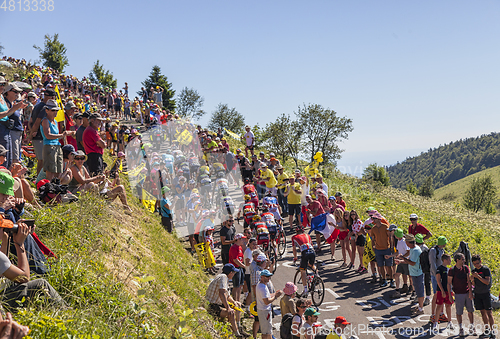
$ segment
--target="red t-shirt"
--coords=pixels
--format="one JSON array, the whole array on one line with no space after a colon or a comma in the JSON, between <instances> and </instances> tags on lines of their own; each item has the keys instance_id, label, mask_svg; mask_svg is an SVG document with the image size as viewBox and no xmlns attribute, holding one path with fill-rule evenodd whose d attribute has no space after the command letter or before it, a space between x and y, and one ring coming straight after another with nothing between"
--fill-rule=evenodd
<instances>
[{"instance_id":1,"label":"red t-shirt","mask_svg":"<svg viewBox=\"0 0 500 339\"><path fill-rule=\"evenodd\" d=\"M410 225L408 231L408 233L413 235L420 234L424 235L424 236L430 233L428 229L426 228L421 224L417 223L416 227L413 227L413 225Z\"/></svg>"},{"instance_id":2,"label":"red t-shirt","mask_svg":"<svg viewBox=\"0 0 500 339\"><path fill-rule=\"evenodd\" d=\"M344 209L345 211L346 205L346 204L344 200L342 198L339 203L336 199L335 202L337 205L341 205Z\"/></svg>"},{"instance_id":3,"label":"red t-shirt","mask_svg":"<svg viewBox=\"0 0 500 339\"><path fill-rule=\"evenodd\" d=\"M323 207L319 201L314 201L308 205L307 208L313 213L313 217L317 216L321 214L325 213Z\"/></svg>"},{"instance_id":4,"label":"red t-shirt","mask_svg":"<svg viewBox=\"0 0 500 339\"><path fill-rule=\"evenodd\" d=\"M244 262L244 254L241 246L234 244L230 247L229 254L229 263L233 264L236 268L241 268L235 261L235 259L239 259L243 264Z\"/></svg>"},{"instance_id":5,"label":"red t-shirt","mask_svg":"<svg viewBox=\"0 0 500 339\"><path fill-rule=\"evenodd\" d=\"M102 141L101 137L99 136L98 131L93 128L89 125L85 130L82 137L82 141L85 149L85 153L87 154L92 153L98 153L102 155L103 153L103 149L98 146L97 145L97 141Z\"/></svg>"},{"instance_id":6,"label":"red t-shirt","mask_svg":"<svg viewBox=\"0 0 500 339\"><path fill-rule=\"evenodd\" d=\"M302 251L313 248L311 244L311 239L309 235L304 233L300 234L297 234L292 237L292 244L298 246L300 251Z\"/></svg>"}]
</instances>

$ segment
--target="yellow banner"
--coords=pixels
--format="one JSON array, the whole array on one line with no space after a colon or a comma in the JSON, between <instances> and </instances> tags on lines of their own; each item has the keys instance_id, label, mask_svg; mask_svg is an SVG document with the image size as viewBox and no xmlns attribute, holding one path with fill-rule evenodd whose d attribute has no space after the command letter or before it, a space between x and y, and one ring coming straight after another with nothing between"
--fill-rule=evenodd
<instances>
[{"instance_id":1,"label":"yellow banner","mask_svg":"<svg viewBox=\"0 0 500 339\"><path fill-rule=\"evenodd\" d=\"M57 84L55 88L56 96L56 100L60 108L60 109L58 112L56 118L55 116L55 121L60 122L65 120L65 118L62 101L60 97L59 89Z\"/></svg>"},{"instance_id":2,"label":"yellow banner","mask_svg":"<svg viewBox=\"0 0 500 339\"><path fill-rule=\"evenodd\" d=\"M147 190L142 189L142 202L145 207L152 213L154 213L155 209L156 199L153 195L146 191Z\"/></svg>"},{"instance_id":3,"label":"yellow banner","mask_svg":"<svg viewBox=\"0 0 500 339\"><path fill-rule=\"evenodd\" d=\"M190 144L193 138L192 134L186 129L177 137L179 144L188 145Z\"/></svg>"},{"instance_id":4,"label":"yellow banner","mask_svg":"<svg viewBox=\"0 0 500 339\"><path fill-rule=\"evenodd\" d=\"M363 264L366 269L368 269L371 261L375 260L375 255L374 251L372 247L372 243L371 239L369 235L367 235L364 249L363 258Z\"/></svg>"},{"instance_id":5,"label":"yellow banner","mask_svg":"<svg viewBox=\"0 0 500 339\"><path fill-rule=\"evenodd\" d=\"M145 163L144 162L140 162L142 163L137 167L133 169L128 171L128 175L133 176L138 176L141 172L144 167L145 167Z\"/></svg>"},{"instance_id":6,"label":"yellow banner","mask_svg":"<svg viewBox=\"0 0 500 339\"><path fill-rule=\"evenodd\" d=\"M237 134L228 130L229 129L224 128L224 129L228 135L237 140L241 140L241 137Z\"/></svg>"},{"instance_id":7,"label":"yellow banner","mask_svg":"<svg viewBox=\"0 0 500 339\"><path fill-rule=\"evenodd\" d=\"M200 243L194 246L198 255L199 260L202 267L207 268L207 269L212 267L216 265L215 259L211 250L209 242L204 242L206 243Z\"/></svg>"}]
</instances>

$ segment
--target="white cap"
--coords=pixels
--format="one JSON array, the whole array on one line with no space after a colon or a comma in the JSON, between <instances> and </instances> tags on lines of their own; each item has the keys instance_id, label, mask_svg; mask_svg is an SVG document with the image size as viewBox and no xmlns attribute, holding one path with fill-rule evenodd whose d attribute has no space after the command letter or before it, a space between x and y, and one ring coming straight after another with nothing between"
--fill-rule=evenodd
<instances>
[{"instance_id":1,"label":"white cap","mask_svg":"<svg viewBox=\"0 0 500 339\"><path fill-rule=\"evenodd\" d=\"M418 215L414 213L410 215L410 219L418 219Z\"/></svg>"},{"instance_id":2,"label":"white cap","mask_svg":"<svg viewBox=\"0 0 500 339\"><path fill-rule=\"evenodd\" d=\"M259 262L263 262L267 260L267 259L266 255L262 254L261 254L257 256L256 261Z\"/></svg>"}]
</instances>

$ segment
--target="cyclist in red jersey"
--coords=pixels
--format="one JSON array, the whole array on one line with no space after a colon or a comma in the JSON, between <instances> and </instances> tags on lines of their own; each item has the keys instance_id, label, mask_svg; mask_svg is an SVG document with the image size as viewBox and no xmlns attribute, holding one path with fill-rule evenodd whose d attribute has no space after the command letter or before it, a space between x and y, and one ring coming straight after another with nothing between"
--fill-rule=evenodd
<instances>
[{"instance_id":1,"label":"cyclist in red jersey","mask_svg":"<svg viewBox=\"0 0 500 339\"><path fill-rule=\"evenodd\" d=\"M294 259L295 263L297 260L297 251L296 247L298 247L301 252L301 257L300 266L301 276L304 289L302 295L307 295L308 291L307 286L307 274L306 270L308 265L314 270L316 269L315 264L315 259L316 255L313 247L311 237L307 234L304 233L304 229L302 226L298 226L296 230L297 234L292 237L292 247Z\"/></svg>"},{"instance_id":2,"label":"cyclist in red jersey","mask_svg":"<svg viewBox=\"0 0 500 339\"><path fill-rule=\"evenodd\" d=\"M273 213L269 212L267 205L263 205L263 212L261 216L261 220L265 222L270 235L270 238L273 243L273 245L276 245L275 240L277 232L277 224Z\"/></svg>"},{"instance_id":3,"label":"cyclist in red jersey","mask_svg":"<svg viewBox=\"0 0 500 339\"><path fill-rule=\"evenodd\" d=\"M259 206L259 199L254 185L249 182L251 181L247 178L246 178L244 183L246 184L243 187L244 194L250 196L250 201L254 204L256 208Z\"/></svg>"},{"instance_id":4,"label":"cyclist in red jersey","mask_svg":"<svg viewBox=\"0 0 500 339\"><path fill-rule=\"evenodd\" d=\"M250 201L250 196L248 195L244 195L245 202L241 205L237 215L237 219L239 219L242 215L244 218L244 228L245 228L249 227L252 222L252 218L256 213L256 209L254 204Z\"/></svg>"},{"instance_id":5,"label":"cyclist in red jersey","mask_svg":"<svg viewBox=\"0 0 500 339\"><path fill-rule=\"evenodd\" d=\"M254 229L256 236L258 245L264 245L264 248L267 248L269 244L269 237L270 239L269 231L267 228L266 222L264 220L263 221L259 215L255 215L253 218L253 222L251 226L250 226L253 231Z\"/></svg>"}]
</instances>

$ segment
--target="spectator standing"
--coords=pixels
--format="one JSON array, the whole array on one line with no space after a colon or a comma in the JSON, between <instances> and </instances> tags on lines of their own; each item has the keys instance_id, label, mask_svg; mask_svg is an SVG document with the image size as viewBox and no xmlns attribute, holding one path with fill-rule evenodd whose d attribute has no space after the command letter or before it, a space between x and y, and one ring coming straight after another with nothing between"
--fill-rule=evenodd
<instances>
[{"instance_id":1,"label":"spectator standing","mask_svg":"<svg viewBox=\"0 0 500 339\"><path fill-rule=\"evenodd\" d=\"M431 281L430 272L429 270L425 271L423 267L422 268L424 274L424 278L425 294L424 306L426 306L430 304L430 297L432 293L431 288ZM425 246L424 240L424 236L422 234L418 233L415 237L416 244L421 248L423 255L427 255L425 254L426 252L428 257L429 253L429 249L426 244Z\"/></svg>"},{"instance_id":2,"label":"spectator standing","mask_svg":"<svg viewBox=\"0 0 500 339\"><path fill-rule=\"evenodd\" d=\"M471 260L474 267L471 274L471 278L473 279L474 291L473 290L474 298L474 303L475 309L480 311L484 325L484 330L481 336L483 338L489 337L494 339L495 335L493 332L494 326L494 319L492 313L491 295L490 291L492 282L492 278L490 269L482 264L480 255L477 254L472 256Z\"/></svg>"},{"instance_id":3,"label":"spectator standing","mask_svg":"<svg viewBox=\"0 0 500 339\"><path fill-rule=\"evenodd\" d=\"M19 108L7 119L9 119L8 123L12 125L10 129L11 144L11 148L10 150L12 154L8 159L13 163L20 163L21 145L24 128L22 121L21 112L21 108ZM24 100L25 95L21 98L20 94L23 90L14 83L9 83L5 88L4 92L4 96L10 109L14 104Z\"/></svg>"},{"instance_id":4,"label":"spectator standing","mask_svg":"<svg viewBox=\"0 0 500 339\"><path fill-rule=\"evenodd\" d=\"M295 301L295 292L296 294L298 288L297 287L293 282L287 282L283 290L284 295L283 296L280 301L280 308L281 314L282 316L288 313L295 315L297 312Z\"/></svg>"},{"instance_id":5,"label":"spectator standing","mask_svg":"<svg viewBox=\"0 0 500 339\"><path fill-rule=\"evenodd\" d=\"M156 104L161 107L163 107L163 101L162 97L164 90L162 87L158 86L156 86L156 90L153 90L154 99Z\"/></svg>"},{"instance_id":6,"label":"spectator standing","mask_svg":"<svg viewBox=\"0 0 500 339\"><path fill-rule=\"evenodd\" d=\"M234 217L230 214L224 222L223 221L223 226L220 231L221 250L221 254L223 265L229 263L229 251L232 245L235 241L234 239L236 232L234 225Z\"/></svg>"},{"instance_id":7,"label":"spectator standing","mask_svg":"<svg viewBox=\"0 0 500 339\"><path fill-rule=\"evenodd\" d=\"M245 149L245 157L248 157L248 152L250 149L251 155L254 155L254 144L255 140L254 139L254 135L249 125L245 126L246 133L244 135L242 139L246 140L245 141L246 146Z\"/></svg>"},{"instance_id":8,"label":"spectator standing","mask_svg":"<svg viewBox=\"0 0 500 339\"><path fill-rule=\"evenodd\" d=\"M171 204L170 200L166 197L166 195L170 190L167 186L163 186L161 190L162 197L160 210L162 222L163 227L170 233L172 233L172 217Z\"/></svg>"},{"instance_id":9,"label":"spectator standing","mask_svg":"<svg viewBox=\"0 0 500 339\"><path fill-rule=\"evenodd\" d=\"M254 260L251 265L250 270L251 288L251 292L253 300L256 301L256 288L260 281L261 273L268 265L268 261L266 256L257 248L253 253ZM255 316L253 326L253 337L257 339L257 333L259 329L260 325L259 326L260 321L258 316Z\"/></svg>"},{"instance_id":10,"label":"spectator standing","mask_svg":"<svg viewBox=\"0 0 500 339\"><path fill-rule=\"evenodd\" d=\"M307 308L304 314L305 318L305 322L300 330L300 339L314 339L318 328L313 325L318 321L318 317L321 313L317 312L314 308L310 307L308 308Z\"/></svg>"},{"instance_id":11,"label":"spectator standing","mask_svg":"<svg viewBox=\"0 0 500 339\"><path fill-rule=\"evenodd\" d=\"M436 312L436 308L437 292L439 291L436 276L437 272L437 268L442 264L442 256L445 252L445 248L447 243L446 237L440 236L438 238L437 245L433 247L429 250L429 259L430 269L431 283L434 294L431 303L431 314L430 321L433 322L435 321L434 317L438 316L440 321L449 321L449 319L444 319L445 315L437 314Z\"/></svg>"},{"instance_id":12,"label":"spectator standing","mask_svg":"<svg viewBox=\"0 0 500 339\"><path fill-rule=\"evenodd\" d=\"M95 113L90 116L89 125L83 133L82 140L87 156L88 157L87 162L89 173L92 177L102 174L104 169L103 162L103 151L106 146L104 142L99 134L98 130L103 120L99 113Z\"/></svg>"},{"instance_id":13,"label":"spectator standing","mask_svg":"<svg viewBox=\"0 0 500 339\"><path fill-rule=\"evenodd\" d=\"M474 309L473 304L473 295L470 276L470 269L465 263L465 256L461 253L454 253L455 266L448 271L448 286L447 290L449 291L453 290L455 294L455 303L457 320L459 325L459 336L465 336L465 333L462 322L463 316L463 309L466 307L470 324L470 330L471 334L475 334L474 317L473 313Z\"/></svg>"},{"instance_id":14,"label":"spectator standing","mask_svg":"<svg viewBox=\"0 0 500 339\"><path fill-rule=\"evenodd\" d=\"M86 112L79 115L78 118L81 118L81 123L76 132L77 150L81 150L81 151L85 152L85 147L83 143L83 134L85 130L89 125L89 121L90 113Z\"/></svg>"},{"instance_id":15,"label":"spectator standing","mask_svg":"<svg viewBox=\"0 0 500 339\"><path fill-rule=\"evenodd\" d=\"M416 236L417 234L421 234L424 236L423 239L424 241L428 239L432 236L432 233L420 223L418 223L418 215L416 214L412 214L411 213L410 218L411 223L408 230L408 233L413 235Z\"/></svg>"},{"instance_id":16,"label":"spectator standing","mask_svg":"<svg viewBox=\"0 0 500 339\"><path fill-rule=\"evenodd\" d=\"M453 303L453 299L452 292L448 290L448 270L447 266L451 264L451 257L447 254L442 254L442 264L437 268L436 273L436 277L438 288L437 292L435 293L436 297L436 313L440 314L443 310L445 304L446 309L447 319L448 323L447 328L454 329L451 321L451 306ZM433 328L437 328L440 320L433 318Z\"/></svg>"},{"instance_id":17,"label":"spectator standing","mask_svg":"<svg viewBox=\"0 0 500 339\"><path fill-rule=\"evenodd\" d=\"M424 275L421 268L420 261L420 255L422 251L420 247L416 245L415 238L412 234L408 234L405 238L406 243L410 250L409 258L405 258L405 257L399 254L397 263L405 263L409 264L409 274L412 280L414 289L418 300L418 307L414 311L414 315L419 315L424 314L423 303L424 305Z\"/></svg>"},{"instance_id":18,"label":"spectator standing","mask_svg":"<svg viewBox=\"0 0 500 339\"><path fill-rule=\"evenodd\" d=\"M371 217L374 227L371 229L370 234L374 251L376 257L377 265L380 277L380 284L383 288L388 285L386 278L388 274L392 283L392 258L387 258L384 256L391 256L391 248L393 248L392 241L392 237L389 231L389 225L382 222L383 216L378 212L374 212Z\"/></svg>"},{"instance_id":19,"label":"spectator standing","mask_svg":"<svg viewBox=\"0 0 500 339\"><path fill-rule=\"evenodd\" d=\"M394 277L396 289L392 296L394 298L400 298L402 293L407 293L408 289L407 281L409 274L409 264L402 262L397 265L396 272ZM397 251L395 254L389 256L396 257L400 255L406 258L409 256L410 249L406 243L404 233L402 229L399 228L394 231L394 236L396 237L397 241L396 247ZM400 281L399 277L402 275L403 277L403 286L400 290ZM386 259L388 256L386 254Z\"/></svg>"},{"instance_id":20,"label":"spectator standing","mask_svg":"<svg viewBox=\"0 0 500 339\"><path fill-rule=\"evenodd\" d=\"M260 329L262 334L262 339L272 339L272 302L281 296L282 292L281 290L274 292L274 287L271 281L271 278L273 274L266 269L260 272L260 281L256 288L256 293L257 311L259 318L260 325Z\"/></svg>"},{"instance_id":21,"label":"spectator standing","mask_svg":"<svg viewBox=\"0 0 500 339\"><path fill-rule=\"evenodd\" d=\"M278 203L280 205L282 212L282 216L287 218L288 214L288 205L287 200L284 194L285 194L286 187L289 182L289 176L285 171L284 173L284 168L280 165L276 165L276 169L278 173L276 177L277 181L277 185Z\"/></svg>"},{"instance_id":22,"label":"spectator standing","mask_svg":"<svg viewBox=\"0 0 500 339\"><path fill-rule=\"evenodd\" d=\"M245 270L245 282L247 285L248 291L251 292L251 284L250 273L251 265L253 262L253 253L257 248L257 239L255 238L250 238L248 242L247 247L244 252L244 261L246 269ZM249 228L248 228L244 231L246 235L247 236L251 236L251 232ZM247 298L246 299L246 305L249 305L252 299L251 297ZM251 296L251 293L247 294Z\"/></svg>"},{"instance_id":23,"label":"spectator standing","mask_svg":"<svg viewBox=\"0 0 500 339\"><path fill-rule=\"evenodd\" d=\"M288 211L289 223L290 227L292 227L294 219L294 215L298 226L300 224L301 202L302 189L300 184L295 182L295 177L291 176L289 179L289 182L285 187L284 197L287 198Z\"/></svg>"},{"instance_id":24,"label":"spectator standing","mask_svg":"<svg viewBox=\"0 0 500 339\"><path fill-rule=\"evenodd\" d=\"M246 243L247 238L241 233L239 233L234 236L234 242L230 248L228 255L229 255L229 263L233 264L239 271L234 276L232 280L233 284L232 295L233 299L239 301L240 299L242 287L244 283L245 273L245 268L243 247Z\"/></svg>"},{"instance_id":25,"label":"spectator standing","mask_svg":"<svg viewBox=\"0 0 500 339\"><path fill-rule=\"evenodd\" d=\"M64 109L65 113L65 120L64 122L60 122L59 125L60 130L76 131L75 126L76 128L76 123L73 119L73 117L78 109L76 105L75 105L73 101L68 101L66 104ZM66 143L64 144L68 144L72 145L76 150L78 147L77 142L75 137L67 134L66 139Z\"/></svg>"}]
</instances>

